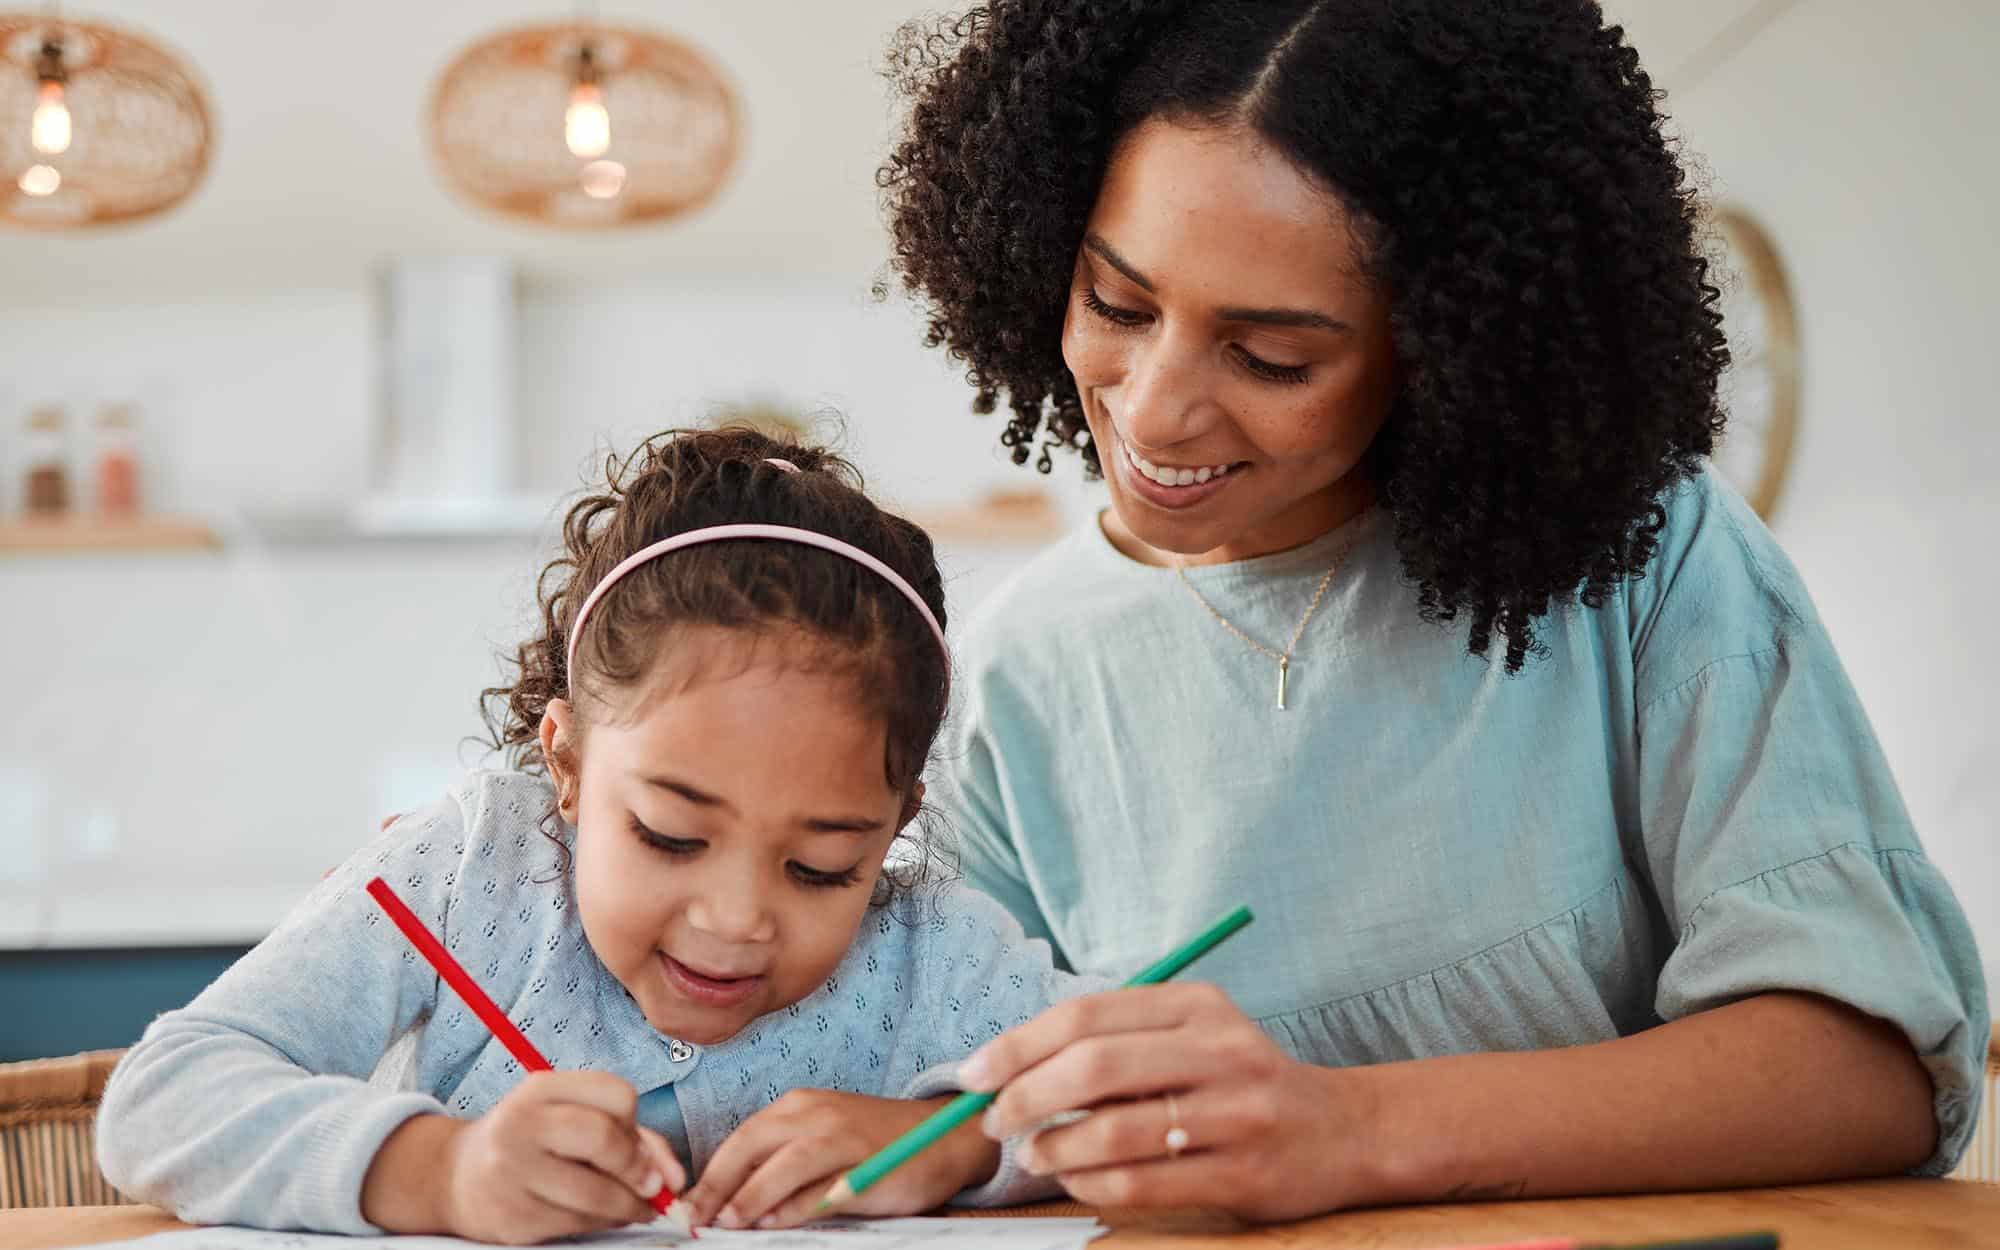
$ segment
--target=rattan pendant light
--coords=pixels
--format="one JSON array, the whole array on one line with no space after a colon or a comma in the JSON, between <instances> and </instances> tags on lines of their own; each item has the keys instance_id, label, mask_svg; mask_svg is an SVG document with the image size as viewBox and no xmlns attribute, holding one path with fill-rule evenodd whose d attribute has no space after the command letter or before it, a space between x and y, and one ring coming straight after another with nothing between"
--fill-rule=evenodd
<instances>
[{"instance_id":1,"label":"rattan pendant light","mask_svg":"<svg viewBox=\"0 0 2000 1250\"><path fill-rule=\"evenodd\" d=\"M449 185L474 203L518 219L565 227L606 227L657 221L687 213L709 199L725 181L737 153L740 120L730 88L695 48L662 33L584 21L509 30L468 46L444 71L433 95L431 122L432 149Z\"/></svg>"},{"instance_id":2,"label":"rattan pendant light","mask_svg":"<svg viewBox=\"0 0 2000 1250\"><path fill-rule=\"evenodd\" d=\"M52 229L125 221L159 213L186 198L202 180L210 161L212 118L192 68L181 58L128 30L55 16L0 13L0 180L0 224Z\"/></svg>"}]
</instances>

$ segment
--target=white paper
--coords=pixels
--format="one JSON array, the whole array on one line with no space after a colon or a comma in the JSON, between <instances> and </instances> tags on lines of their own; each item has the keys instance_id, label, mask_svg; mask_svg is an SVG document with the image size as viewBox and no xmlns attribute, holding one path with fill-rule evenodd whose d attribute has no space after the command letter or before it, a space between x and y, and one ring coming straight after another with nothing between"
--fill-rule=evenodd
<instances>
[{"instance_id":1,"label":"white paper","mask_svg":"<svg viewBox=\"0 0 2000 1250\"><path fill-rule=\"evenodd\" d=\"M827 1220L796 1229L763 1231L704 1228L697 1239L700 1246L753 1250L909 1250L923 1246L943 1246L953 1250L1076 1250L1109 1230L1091 1218L1007 1217L945 1219L912 1217L868 1220ZM450 1237L390 1236L350 1236L270 1231L236 1227L207 1227L157 1234L136 1240L103 1244L123 1250L455 1250L483 1244ZM627 1247L680 1247L689 1243L678 1231L657 1222L544 1244Z\"/></svg>"}]
</instances>

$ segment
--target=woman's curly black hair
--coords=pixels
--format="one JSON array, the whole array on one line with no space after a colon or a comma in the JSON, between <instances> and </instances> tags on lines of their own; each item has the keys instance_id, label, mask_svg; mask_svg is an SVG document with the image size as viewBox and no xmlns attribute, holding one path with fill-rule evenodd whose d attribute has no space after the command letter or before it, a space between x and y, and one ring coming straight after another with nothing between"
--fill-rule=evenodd
<instances>
[{"instance_id":1,"label":"woman's curly black hair","mask_svg":"<svg viewBox=\"0 0 2000 1250\"><path fill-rule=\"evenodd\" d=\"M894 271L929 311L928 340L967 364L977 411L1012 410L1002 440L1024 464L1039 436L1042 472L1054 447L1080 448L1089 474L1101 470L1059 344L1076 251L1114 144L1147 118L1248 127L1341 197L1368 247L1367 265L1389 299L1400 388L1364 468L1393 524L1399 551L1426 620L1469 618L1469 650L1483 656L1500 633L1511 673L1536 649L1536 620L1573 595L1595 607L1649 562L1665 517L1662 492L1696 470L1723 426L1715 386L1728 357L1697 234L1698 202L1665 136L1656 91L1622 34L1590 0L995 0L958 17L909 24L896 37L889 71L908 109L904 131L878 175L894 240Z\"/></svg>"}]
</instances>

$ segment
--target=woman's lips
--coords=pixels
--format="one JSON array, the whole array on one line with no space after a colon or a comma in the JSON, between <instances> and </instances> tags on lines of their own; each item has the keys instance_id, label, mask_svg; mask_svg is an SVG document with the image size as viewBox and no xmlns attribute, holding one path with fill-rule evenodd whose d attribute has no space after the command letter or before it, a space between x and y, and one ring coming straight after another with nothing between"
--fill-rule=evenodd
<instances>
[{"instance_id":1,"label":"woman's lips","mask_svg":"<svg viewBox=\"0 0 2000 1250\"><path fill-rule=\"evenodd\" d=\"M1165 486L1144 475L1132 462L1128 449L1121 441L1111 457L1116 463L1116 471L1128 491L1149 503L1167 510L1179 510L1199 504L1225 488L1248 469L1247 465L1233 464L1226 473L1211 477L1208 481L1182 486Z\"/></svg>"},{"instance_id":2,"label":"woman's lips","mask_svg":"<svg viewBox=\"0 0 2000 1250\"><path fill-rule=\"evenodd\" d=\"M686 998L706 1006L723 1007L738 1005L752 995L763 984L764 976L758 975L725 978L708 975L693 969L662 952L657 953L670 985Z\"/></svg>"}]
</instances>

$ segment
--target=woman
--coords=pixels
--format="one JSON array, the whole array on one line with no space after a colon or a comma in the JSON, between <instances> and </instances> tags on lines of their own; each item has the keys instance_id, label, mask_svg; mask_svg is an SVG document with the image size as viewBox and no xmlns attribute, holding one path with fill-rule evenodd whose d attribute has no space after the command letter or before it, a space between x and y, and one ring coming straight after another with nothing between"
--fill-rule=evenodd
<instances>
[{"instance_id":1,"label":"woman","mask_svg":"<svg viewBox=\"0 0 2000 1250\"><path fill-rule=\"evenodd\" d=\"M1975 1123L1988 1006L1970 933L1949 888L1924 856L1879 749L1795 571L1742 501L1701 466L1722 424L1714 386L1727 357L1696 234L1697 212L1635 53L1585 0L1008 0L898 40L908 126L882 172L901 279L929 305L931 339L967 364L984 412L1004 401L1015 461L1073 450L1109 484L1110 508L995 594L964 655L967 707L942 794L964 840L964 869L1079 970L1129 973L1240 901L1259 917L1184 984L1123 992L1060 1007L985 1048L966 1079L1005 1087L987 1129L1006 1137L1071 1108L1095 1113L1029 1140L1025 1159L1086 1202L1217 1205L1276 1219L1364 1203L1742 1185L1951 1167Z\"/></svg>"}]
</instances>

